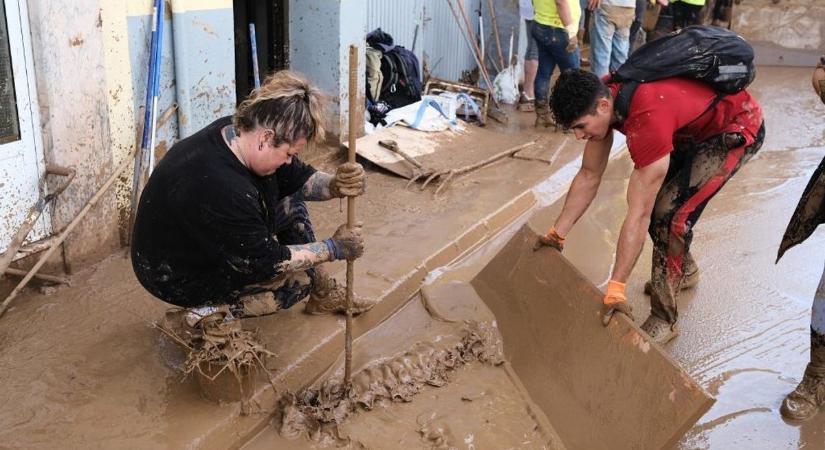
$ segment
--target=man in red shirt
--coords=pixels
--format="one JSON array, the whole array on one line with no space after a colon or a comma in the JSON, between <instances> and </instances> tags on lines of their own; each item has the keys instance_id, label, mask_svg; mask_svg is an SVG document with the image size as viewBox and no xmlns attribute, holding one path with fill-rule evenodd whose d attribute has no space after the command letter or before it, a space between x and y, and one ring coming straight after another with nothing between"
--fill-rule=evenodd
<instances>
[{"instance_id":1,"label":"man in red shirt","mask_svg":"<svg viewBox=\"0 0 825 450\"><path fill-rule=\"evenodd\" d=\"M644 290L651 295L651 314L641 327L657 342L663 345L677 335L677 294L681 290L698 282L698 268L689 250L692 238L692 229L708 202L741 166L751 158L762 145L765 133L761 108L746 90L720 98L709 85L692 79L672 78L640 84L631 99L626 119L622 120L613 107L620 85L603 80L588 72L573 69L564 73L558 79L551 94L550 107L558 124L572 130L578 139L587 140L580 169L569 188L563 209L552 228L537 241L536 248L546 245L562 250L564 238L592 202L607 164L615 130L624 134L634 167L627 189L628 210L620 232L612 275L604 298L603 323L607 325L614 312L631 313L625 294L625 283L642 249L646 230L653 240L652 277Z\"/></svg>"}]
</instances>

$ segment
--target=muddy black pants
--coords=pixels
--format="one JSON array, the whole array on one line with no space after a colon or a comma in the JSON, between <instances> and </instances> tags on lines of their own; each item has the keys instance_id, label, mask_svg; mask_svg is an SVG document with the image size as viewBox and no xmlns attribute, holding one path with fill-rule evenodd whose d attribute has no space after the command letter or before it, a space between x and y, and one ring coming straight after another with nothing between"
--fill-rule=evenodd
<instances>
[{"instance_id":1,"label":"muddy black pants","mask_svg":"<svg viewBox=\"0 0 825 450\"><path fill-rule=\"evenodd\" d=\"M720 135L699 143L688 142L677 144L671 155L669 170L657 196L651 218L649 233L653 242L651 285L651 314L675 324L678 317L676 299L685 275L697 270L689 250L693 235L692 229L710 200L725 184L761 147L765 134L764 123L750 146L741 145L737 147L735 141L744 142L743 136L735 134Z\"/></svg>"},{"instance_id":2,"label":"muddy black pants","mask_svg":"<svg viewBox=\"0 0 825 450\"><path fill-rule=\"evenodd\" d=\"M316 241L306 204L299 194L284 198L277 206L272 216L278 242L282 245L297 245L310 243ZM284 273L266 282L243 287L237 294L232 296L233 302L237 302L244 297L267 291L272 292L276 301L281 309L289 308L308 296L315 282L316 268L310 268L306 270L293 273Z\"/></svg>"},{"instance_id":3,"label":"muddy black pants","mask_svg":"<svg viewBox=\"0 0 825 450\"><path fill-rule=\"evenodd\" d=\"M135 273L141 284L155 296L167 303L181 307L188 308L210 305L215 306L228 304L235 307L242 297L267 291L272 292L278 304L278 309L289 308L307 296L314 284L316 273L314 268L299 272L279 275L274 279L252 285L246 285L241 281L233 279L219 268L179 279L169 280L168 270L164 271L154 270L152 264L135 264ZM315 237L305 202L297 195L282 200L270 213L270 228L281 245L297 245L315 242Z\"/></svg>"}]
</instances>

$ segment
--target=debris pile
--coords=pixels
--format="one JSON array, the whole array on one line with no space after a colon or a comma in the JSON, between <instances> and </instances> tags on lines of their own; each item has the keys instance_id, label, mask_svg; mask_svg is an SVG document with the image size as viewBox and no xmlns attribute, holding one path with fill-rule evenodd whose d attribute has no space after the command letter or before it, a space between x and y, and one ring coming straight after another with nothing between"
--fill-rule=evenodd
<instances>
[{"instance_id":1,"label":"debris pile","mask_svg":"<svg viewBox=\"0 0 825 450\"><path fill-rule=\"evenodd\" d=\"M406 352L389 359L378 361L353 375L351 390L347 392L340 376L325 380L318 388L310 387L296 394L287 394L281 399L279 432L284 437L293 439L305 434L309 439L322 444L346 444L346 439L341 437L339 426L359 408L369 410L380 401L409 402L426 385L439 387L449 383L451 373L463 365L476 361L487 364L498 365L504 362L502 339L498 330L494 325L484 322L469 322L461 341L452 347L438 348L429 342L419 342Z\"/></svg>"}]
</instances>

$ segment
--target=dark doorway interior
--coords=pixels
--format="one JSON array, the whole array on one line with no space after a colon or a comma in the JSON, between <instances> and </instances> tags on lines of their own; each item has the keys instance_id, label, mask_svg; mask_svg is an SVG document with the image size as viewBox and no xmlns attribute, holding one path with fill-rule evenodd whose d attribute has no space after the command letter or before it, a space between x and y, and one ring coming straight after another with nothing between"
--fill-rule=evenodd
<instances>
[{"instance_id":1,"label":"dark doorway interior","mask_svg":"<svg viewBox=\"0 0 825 450\"><path fill-rule=\"evenodd\" d=\"M287 0L233 0L234 16L235 64L237 103L243 101L254 88L254 84L250 32L249 24L254 22L257 45L257 56L261 82L273 71L284 69L288 67L288 26Z\"/></svg>"}]
</instances>

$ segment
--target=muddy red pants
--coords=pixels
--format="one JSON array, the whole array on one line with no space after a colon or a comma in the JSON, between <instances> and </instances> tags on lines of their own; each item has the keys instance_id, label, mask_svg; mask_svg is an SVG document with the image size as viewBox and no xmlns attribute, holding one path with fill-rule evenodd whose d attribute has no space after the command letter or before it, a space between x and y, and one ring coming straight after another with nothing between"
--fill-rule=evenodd
<instances>
[{"instance_id":1,"label":"muddy red pants","mask_svg":"<svg viewBox=\"0 0 825 450\"><path fill-rule=\"evenodd\" d=\"M693 273L697 268L689 251L692 238L692 229L708 202L724 185L761 147L765 134L765 128L763 123L752 145L736 146L735 142L744 142L743 136L735 134L722 134L699 143L687 142L677 143L672 153L668 173L656 199L649 230L653 243L651 286L651 313L674 324L678 318L676 298L685 275Z\"/></svg>"}]
</instances>

